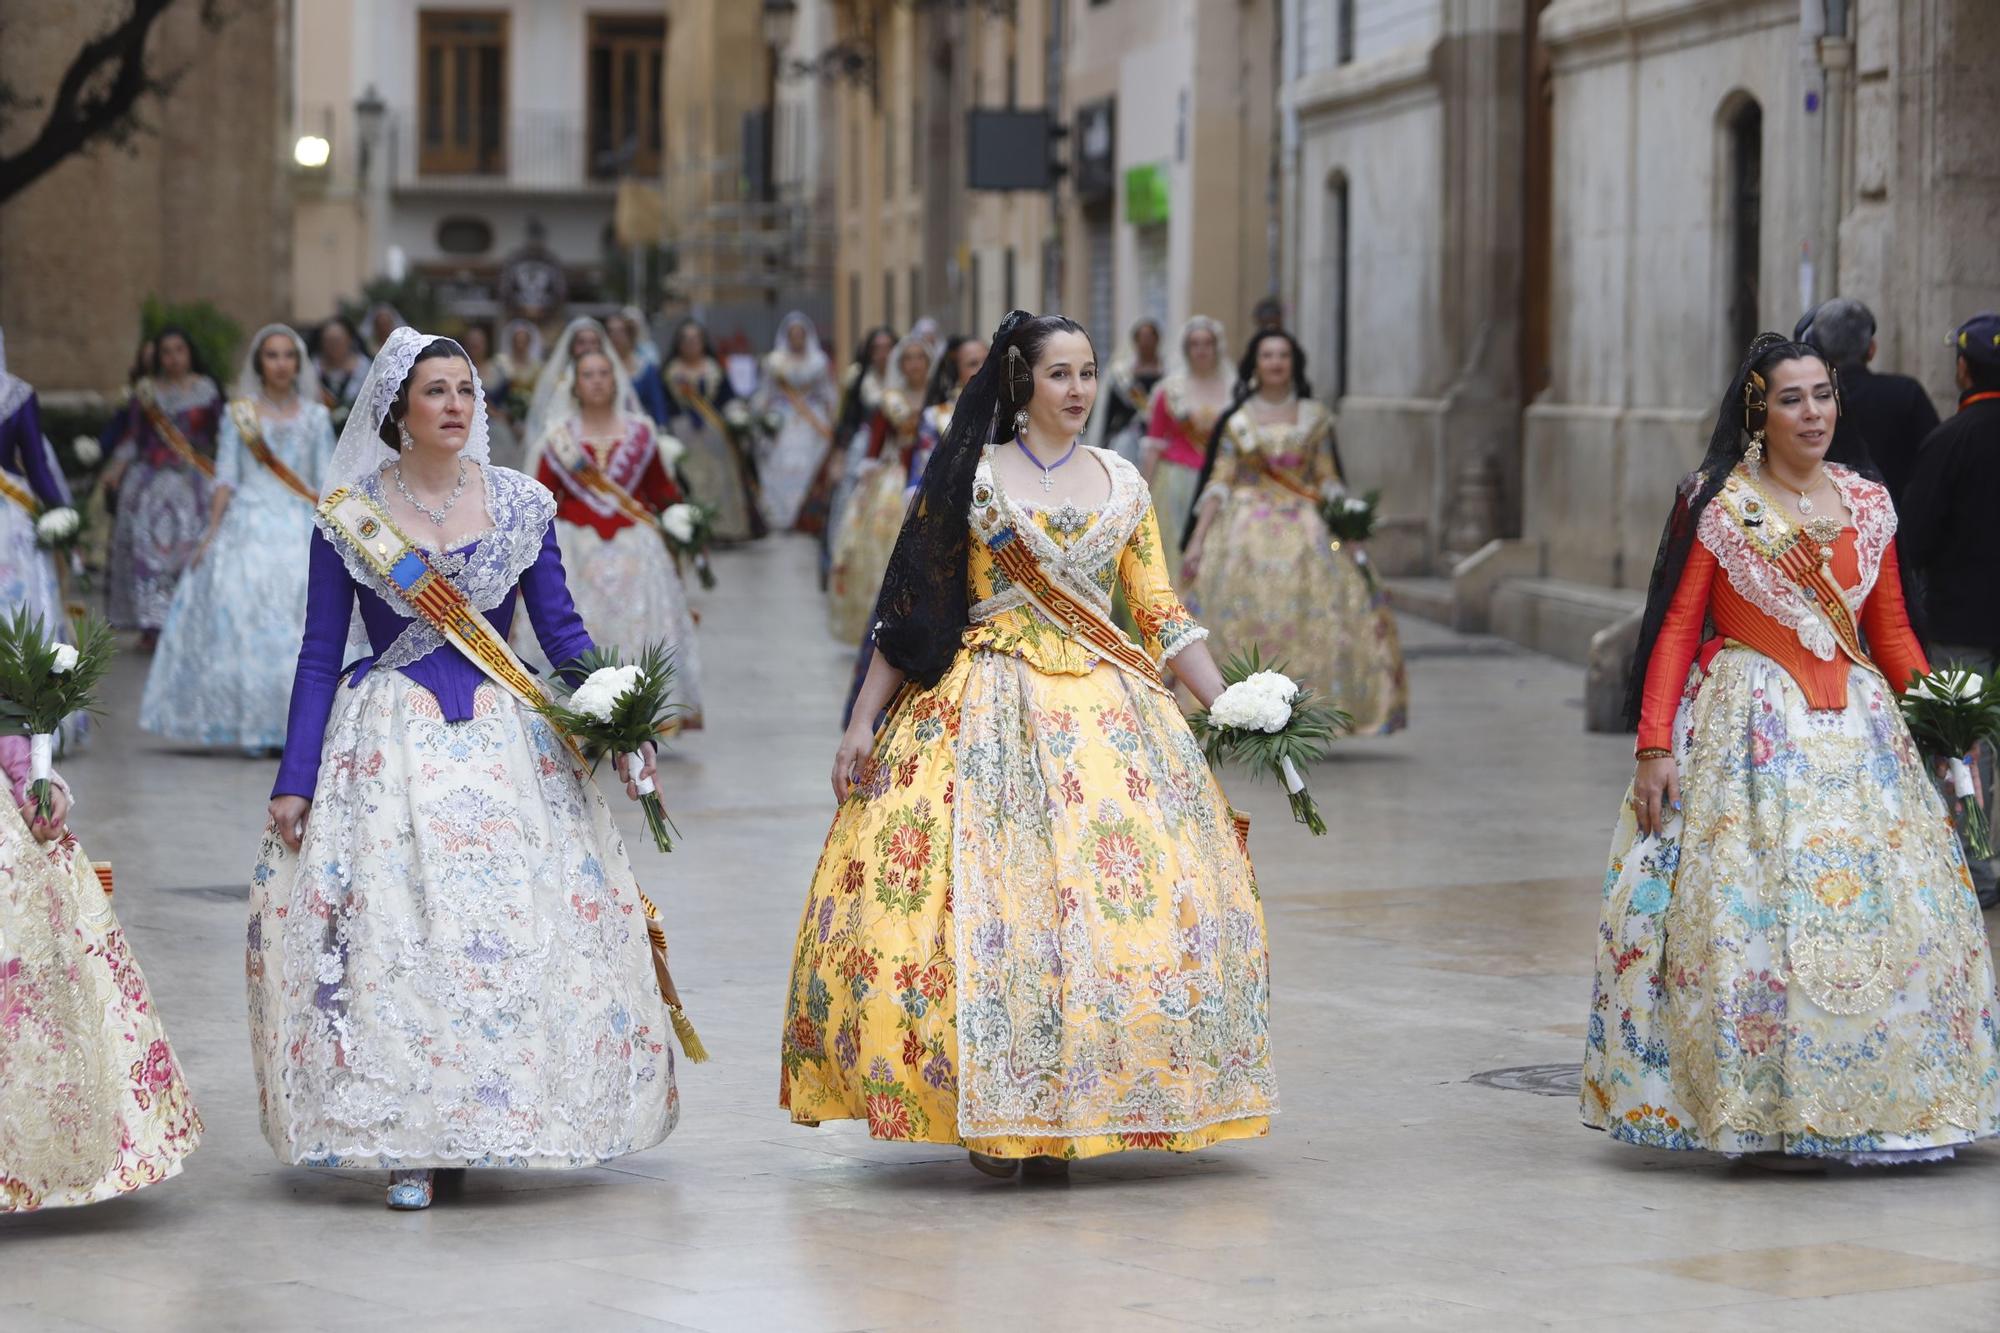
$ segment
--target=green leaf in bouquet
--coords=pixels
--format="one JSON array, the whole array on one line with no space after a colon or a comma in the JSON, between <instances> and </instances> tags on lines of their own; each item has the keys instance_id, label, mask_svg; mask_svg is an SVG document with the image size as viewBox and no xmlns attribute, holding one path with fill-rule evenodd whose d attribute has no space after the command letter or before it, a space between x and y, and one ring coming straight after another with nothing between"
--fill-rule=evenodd
<instances>
[{"instance_id":1,"label":"green leaf in bouquet","mask_svg":"<svg viewBox=\"0 0 2000 1333\"><path fill-rule=\"evenodd\" d=\"M0 731L16 734L52 734L66 718L77 712L99 712L95 691L116 657L116 639L106 621L91 613L75 622L75 662L67 672L56 672L55 665L62 642L50 634L40 618L23 605L0 621Z\"/></svg>"}]
</instances>

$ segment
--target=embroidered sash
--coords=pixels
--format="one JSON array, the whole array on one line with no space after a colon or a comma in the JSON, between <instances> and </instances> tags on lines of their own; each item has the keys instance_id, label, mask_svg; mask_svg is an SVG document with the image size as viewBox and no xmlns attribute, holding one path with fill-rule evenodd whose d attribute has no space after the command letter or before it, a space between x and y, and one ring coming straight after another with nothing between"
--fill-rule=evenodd
<instances>
[{"instance_id":1,"label":"embroidered sash","mask_svg":"<svg viewBox=\"0 0 2000 1333\"><path fill-rule=\"evenodd\" d=\"M1059 627L1076 636L1142 684L1165 694L1172 695L1149 656L1095 606L1067 589L1048 573L1011 524L999 528L986 541L996 564L1028 601Z\"/></svg>"},{"instance_id":2,"label":"embroidered sash","mask_svg":"<svg viewBox=\"0 0 2000 1333\"><path fill-rule=\"evenodd\" d=\"M1832 518L1812 520L1801 527L1781 512L1741 473L1730 478L1700 519L1699 539L1712 551L1731 586L1758 610L1797 634L1802 645L1823 662L1842 654L1870 670L1879 670L1864 652L1851 604L1831 570L1831 557L1844 525ZM1843 497L1855 512L1859 545L1872 528L1866 498L1848 495L1843 487ZM1874 578L1863 551L1863 595ZM1893 534L1893 524L1879 533L1883 546Z\"/></svg>"},{"instance_id":3,"label":"embroidered sash","mask_svg":"<svg viewBox=\"0 0 2000 1333\"><path fill-rule=\"evenodd\" d=\"M217 475L215 461L197 451L161 406L150 380L142 380L137 387L136 398L141 410L157 434L183 461L196 468L205 478L212 479Z\"/></svg>"},{"instance_id":4,"label":"embroidered sash","mask_svg":"<svg viewBox=\"0 0 2000 1333\"><path fill-rule=\"evenodd\" d=\"M275 455L264 438L259 418L253 405L243 398L230 402L229 411L243 444L257 462L270 472L287 489L309 504L318 506L319 495Z\"/></svg>"},{"instance_id":5,"label":"embroidered sash","mask_svg":"<svg viewBox=\"0 0 2000 1333\"><path fill-rule=\"evenodd\" d=\"M331 535L339 537L449 643L466 655L488 678L530 709L538 709L547 697L542 686L486 617L472 609L461 591L432 567L425 552L397 528L387 510L359 491L341 487L328 495L317 508ZM681 1003L668 969L667 943L657 908L635 881L634 888L645 918L647 946L662 1000L677 1015ZM588 781L588 765L572 737L555 727L577 764L579 779ZM688 1048L690 1060L706 1058ZM673 1024L680 1033L684 1016Z\"/></svg>"},{"instance_id":6,"label":"embroidered sash","mask_svg":"<svg viewBox=\"0 0 2000 1333\"><path fill-rule=\"evenodd\" d=\"M30 489L16 480L11 474L0 469L0 494L24 510L30 518L38 517L41 512L41 505Z\"/></svg>"},{"instance_id":7,"label":"embroidered sash","mask_svg":"<svg viewBox=\"0 0 2000 1333\"><path fill-rule=\"evenodd\" d=\"M652 511L604 471L585 444L565 426L550 436L548 450L563 470L566 477L612 505L623 516L642 527L657 528L656 520Z\"/></svg>"},{"instance_id":8,"label":"embroidered sash","mask_svg":"<svg viewBox=\"0 0 2000 1333\"><path fill-rule=\"evenodd\" d=\"M1246 447L1246 440L1254 437L1257 427L1244 412L1232 424L1232 433L1236 434L1239 464L1268 478L1280 488L1317 506L1323 498L1317 489L1278 466L1264 449L1253 443ZM1308 456L1319 446L1330 427L1329 419L1323 414L1305 433L1296 449L1302 455Z\"/></svg>"},{"instance_id":9,"label":"embroidered sash","mask_svg":"<svg viewBox=\"0 0 2000 1333\"><path fill-rule=\"evenodd\" d=\"M734 433L707 396L694 381L679 381L667 376L666 383L678 400L690 407L725 441L732 439Z\"/></svg>"},{"instance_id":10,"label":"embroidered sash","mask_svg":"<svg viewBox=\"0 0 2000 1333\"><path fill-rule=\"evenodd\" d=\"M832 438L832 429L803 394L790 384L780 380L777 385L795 410L809 422L822 439L830 443Z\"/></svg>"},{"instance_id":11,"label":"embroidered sash","mask_svg":"<svg viewBox=\"0 0 2000 1333\"><path fill-rule=\"evenodd\" d=\"M1879 669L1866 654L1852 609L1831 568L1833 544L1839 537L1838 522L1828 519L1836 528L1830 538L1822 540L1804 530L1794 530L1792 542L1770 560L1777 569L1796 583L1809 600L1812 607L1830 627L1841 650L1856 663L1880 674Z\"/></svg>"}]
</instances>

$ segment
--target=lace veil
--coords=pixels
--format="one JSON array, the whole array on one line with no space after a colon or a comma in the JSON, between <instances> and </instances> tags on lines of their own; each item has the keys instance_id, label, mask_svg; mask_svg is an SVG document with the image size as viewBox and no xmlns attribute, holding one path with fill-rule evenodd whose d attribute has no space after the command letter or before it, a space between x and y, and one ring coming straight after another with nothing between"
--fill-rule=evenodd
<instances>
[{"instance_id":1,"label":"lace veil","mask_svg":"<svg viewBox=\"0 0 2000 1333\"><path fill-rule=\"evenodd\" d=\"M354 485L395 462L396 454L380 437L379 428L421 351L432 343L444 340L465 355L454 339L422 333L406 326L393 330L376 353L356 396L354 406L341 432L329 473L328 487ZM468 461L483 465L490 461L489 417L485 394L476 365L471 367L476 402L472 425L462 456Z\"/></svg>"},{"instance_id":2,"label":"lace veil","mask_svg":"<svg viewBox=\"0 0 2000 1333\"><path fill-rule=\"evenodd\" d=\"M300 334L284 323L270 323L257 330L248 341L231 388L232 397L254 398L261 393L262 384L257 367L258 352L272 335L282 334L290 339L299 357L299 369L295 385L301 403L321 403L321 389L317 366Z\"/></svg>"},{"instance_id":3,"label":"lace veil","mask_svg":"<svg viewBox=\"0 0 2000 1333\"><path fill-rule=\"evenodd\" d=\"M612 364L617 381L616 408L624 414L649 418L603 324L591 317L578 317L564 328L542 364L522 434L527 450L523 470L531 476L536 473L543 442L550 430L574 413L576 406L573 395L574 373L572 344L579 330L593 329Z\"/></svg>"}]
</instances>

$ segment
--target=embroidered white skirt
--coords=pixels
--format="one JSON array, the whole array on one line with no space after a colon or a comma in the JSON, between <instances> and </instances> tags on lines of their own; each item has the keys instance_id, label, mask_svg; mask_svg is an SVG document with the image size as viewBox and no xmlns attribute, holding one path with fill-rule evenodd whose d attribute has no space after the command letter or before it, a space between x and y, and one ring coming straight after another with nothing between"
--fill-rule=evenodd
<instances>
[{"instance_id":1,"label":"embroidered white skirt","mask_svg":"<svg viewBox=\"0 0 2000 1333\"><path fill-rule=\"evenodd\" d=\"M1582 1114L1586 1123L1639 1146L1879 1160L1885 1155L1943 1156L1953 1146L2000 1132L2000 1035L1986 934L1955 836L1885 681L1858 665L1851 670L1845 709L1812 711L1790 674L1769 658L1740 646L1719 653L1706 677L1696 667L1673 733L1685 807L1656 838L1639 838L1627 796L1607 873L1583 1076Z\"/></svg>"},{"instance_id":2,"label":"embroidered white skirt","mask_svg":"<svg viewBox=\"0 0 2000 1333\"><path fill-rule=\"evenodd\" d=\"M702 717L701 656L685 587L658 532L632 524L620 529L609 542L590 528L557 519L555 526L571 597L594 643L601 648L618 648L626 662L634 662L647 644L661 641L673 652L676 670L674 700L686 710L682 722L688 730L700 726ZM546 666L524 616L517 620L517 650L538 669Z\"/></svg>"},{"instance_id":3,"label":"embroidered white skirt","mask_svg":"<svg viewBox=\"0 0 2000 1333\"><path fill-rule=\"evenodd\" d=\"M579 779L557 734L492 684L479 686L473 718L449 723L431 694L394 670L376 671L337 692L302 854L294 858L269 834L253 876L246 960L253 1049L264 1134L285 1163L407 1168L464 1166L571 1167L596 1163L661 1142L679 1117L668 1018L654 979L637 884L607 807L594 784Z\"/></svg>"}]
</instances>

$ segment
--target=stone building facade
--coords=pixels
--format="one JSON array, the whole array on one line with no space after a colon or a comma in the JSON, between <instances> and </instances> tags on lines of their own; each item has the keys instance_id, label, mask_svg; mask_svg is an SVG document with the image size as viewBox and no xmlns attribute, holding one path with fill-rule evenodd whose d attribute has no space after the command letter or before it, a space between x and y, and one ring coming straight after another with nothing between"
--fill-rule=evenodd
<instances>
[{"instance_id":1,"label":"stone building facade","mask_svg":"<svg viewBox=\"0 0 2000 1333\"><path fill-rule=\"evenodd\" d=\"M2000 140L1988 126L2000 56L2000 26L1979 0L1290 0L1286 19L1287 205L1296 238L1287 273L1301 335L1318 362L1339 365L1342 448L1361 485L1381 486L1397 540L1384 556L1408 574L1404 602L1578 660L1613 657L1642 594L1674 483L1700 458L1721 387L1757 329L1790 329L1805 306L1838 293L1867 301L1880 318L1878 367L1919 375L1942 405L1953 401L1942 337L1964 315L2000 304L2000 250L1990 239L2000 193Z\"/></svg>"},{"instance_id":2,"label":"stone building facade","mask_svg":"<svg viewBox=\"0 0 2000 1333\"><path fill-rule=\"evenodd\" d=\"M113 390L122 384L137 339L140 306L150 294L172 302L208 298L247 330L290 313L290 192L286 106L287 11L284 5L237 5L219 30L204 29L194 6L178 6L159 20L148 51L156 69L186 71L168 98L141 106L145 129L122 148L106 145L70 158L0 209L0 326L6 329L9 367L47 393ZM111 0L23 0L9 5L4 40L0 40L0 80L27 97L47 97L79 47L109 28L124 7ZM33 111L11 118L3 131L9 149L34 132Z\"/></svg>"}]
</instances>

